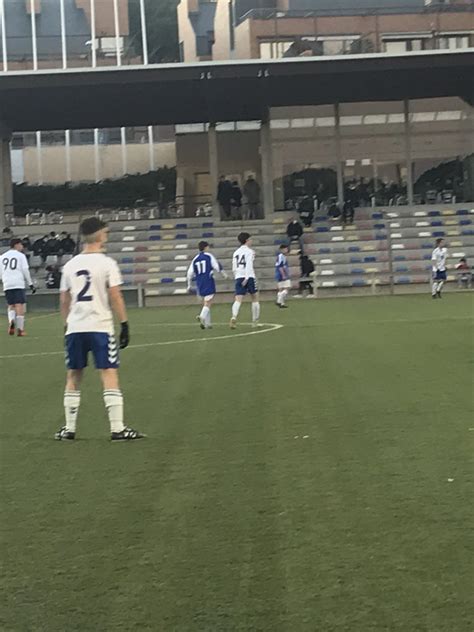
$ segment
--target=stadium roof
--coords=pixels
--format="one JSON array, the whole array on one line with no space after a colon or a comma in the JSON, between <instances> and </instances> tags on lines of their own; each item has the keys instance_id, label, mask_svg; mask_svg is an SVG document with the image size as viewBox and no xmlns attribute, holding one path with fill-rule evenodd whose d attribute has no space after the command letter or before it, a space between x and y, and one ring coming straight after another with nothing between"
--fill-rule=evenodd
<instances>
[{"instance_id":1,"label":"stadium roof","mask_svg":"<svg viewBox=\"0 0 474 632\"><path fill-rule=\"evenodd\" d=\"M174 64L109 68L24 72L10 72L0 75L0 119L12 131L103 128L108 127L253 120L265 118L268 107L411 99L458 96L474 104L474 49L461 51L434 51L393 55L348 55L335 57L303 58L268 61L260 60L187 64Z\"/></svg>"}]
</instances>

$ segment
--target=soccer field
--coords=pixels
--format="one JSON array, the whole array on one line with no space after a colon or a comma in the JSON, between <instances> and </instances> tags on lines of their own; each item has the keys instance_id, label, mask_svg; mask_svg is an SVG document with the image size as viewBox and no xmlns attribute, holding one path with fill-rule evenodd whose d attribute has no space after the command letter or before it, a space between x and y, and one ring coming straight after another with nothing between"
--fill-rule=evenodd
<instances>
[{"instance_id":1,"label":"soccer field","mask_svg":"<svg viewBox=\"0 0 474 632\"><path fill-rule=\"evenodd\" d=\"M91 370L83 384L77 442L68 445L51 439L63 421L62 396L65 381L60 316L30 315L27 321L28 339L1 337L1 541L3 569L0 581L0 630L5 631L156 631L378 632L382 631L473 632L473 525L473 295L448 294L439 302L427 296L293 301L287 311L262 303L262 327L257 331L242 322L234 333L228 329L229 305L213 308L214 330L201 332L195 321L196 307L133 310L130 314L132 345L122 353L121 375L128 423L149 435L145 441L111 445L98 377ZM248 303L241 310L242 321L251 319Z\"/></svg>"}]
</instances>

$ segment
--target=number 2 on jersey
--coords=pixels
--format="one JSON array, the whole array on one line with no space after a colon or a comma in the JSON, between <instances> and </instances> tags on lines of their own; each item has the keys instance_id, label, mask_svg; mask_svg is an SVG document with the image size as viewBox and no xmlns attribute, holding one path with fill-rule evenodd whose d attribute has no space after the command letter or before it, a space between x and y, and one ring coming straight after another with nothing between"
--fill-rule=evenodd
<instances>
[{"instance_id":1,"label":"number 2 on jersey","mask_svg":"<svg viewBox=\"0 0 474 632\"><path fill-rule=\"evenodd\" d=\"M84 286L78 294L77 299L78 302L87 302L93 300L93 296L87 293L90 288L91 284L91 273L87 270L80 270L76 272L76 277L85 277L84 282L85 280Z\"/></svg>"},{"instance_id":2,"label":"number 2 on jersey","mask_svg":"<svg viewBox=\"0 0 474 632\"><path fill-rule=\"evenodd\" d=\"M244 267L245 269L246 263L245 255L241 255L240 258L237 254L236 257L236 265L239 267Z\"/></svg>"}]
</instances>

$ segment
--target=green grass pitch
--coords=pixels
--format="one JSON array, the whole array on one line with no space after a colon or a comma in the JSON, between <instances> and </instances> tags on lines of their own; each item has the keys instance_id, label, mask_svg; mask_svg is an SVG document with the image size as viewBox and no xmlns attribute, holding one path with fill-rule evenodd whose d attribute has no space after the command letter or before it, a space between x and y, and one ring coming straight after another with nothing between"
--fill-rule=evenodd
<instances>
[{"instance_id":1,"label":"green grass pitch","mask_svg":"<svg viewBox=\"0 0 474 632\"><path fill-rule=\"evenodd\" d=\"M473 444L473 295L448 294L439 302L427 296L294 301L286 312L270 304L262 304L262 322L284 326L252 336L249 324L228 330L229 305L213 308L214 330L202 333L194 321L197 310L191 307L134 310L130 314L132 347L123 352L121 376L127 422L150 435L141 443L111 445L97 375L90 369L83 387L77 441L70 445L51 440L62 421L63 364L61 319L32 314L27 321L28 339L12 339L2 334L0 342L1 470L1 528L0 627L1 632L93 632L138 631L169 632L341 632L473 632ZM241 310L242 322L249 319L250 305Z\"/></svg>"}]
</instances>

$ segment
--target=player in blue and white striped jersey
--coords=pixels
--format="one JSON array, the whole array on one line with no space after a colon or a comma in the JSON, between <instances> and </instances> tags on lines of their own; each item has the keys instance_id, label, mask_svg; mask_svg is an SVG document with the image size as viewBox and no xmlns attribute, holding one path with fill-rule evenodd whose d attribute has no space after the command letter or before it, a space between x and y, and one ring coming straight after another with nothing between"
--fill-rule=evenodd
<instances>
[{"instance_id":1,"label":"player in blue and white striped jersey","mask_svg":"<svg viewBox=\"0 0 474 632\"><path fill-rule=\"evenodd\" d=\"M202 330L212 328L210 311L213 298L216 292L216 288L214 276L214 272L220 272L224 278L228 278L222 266L217 260L209 251L209 244L205 240L198 243L199 254L195 256L190 265L187 273L188 291L190 291L193 279L195 280L198 295L203 299L202 309L197 319Z\"/></svg>"},{"instance_id":2,"label":"player in blue and white striped jersey","mask_svg":"<svg viewBox=\"0 0 474 632\"><path fill-rule=\"evenodd\" d=\"M278 290L276 303L279 308L286 308L287 306L285 302L291 288L291 282L289 265L287 255L288 257L289 250L288 246L283 243L280 247L279 252L276 258L275 267L275 276L277 283Z\"/></svg>"}]
</instances>

